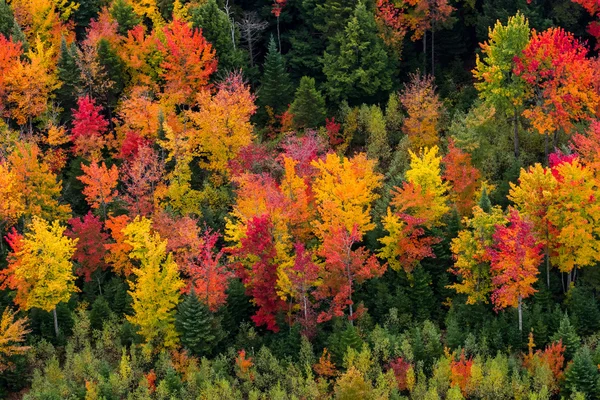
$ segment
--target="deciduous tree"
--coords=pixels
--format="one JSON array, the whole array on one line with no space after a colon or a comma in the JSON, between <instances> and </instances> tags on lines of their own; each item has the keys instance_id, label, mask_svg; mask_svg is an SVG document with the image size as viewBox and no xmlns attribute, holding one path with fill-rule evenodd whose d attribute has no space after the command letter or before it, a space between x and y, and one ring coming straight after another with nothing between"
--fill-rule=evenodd
<instances>
[{"instance_id":1,"label":"deciduous tree","mask_svg":"<svg viewBox=\"0 0 600 400\"><path fill-rule=\"evenodd\" d=\"M412 150L418 150L423 147L432 147L438 144L439 140L438 134L440 128L439 124L442 116L442 104L437 93L435 93L436 88L433 82L433 76L421 76L418 74L412 74L410 82L405 87L400 97L400 100L408 115L404 120L402 130L409 138Z\"/></svg>"},{"instance_id":2,"label":"deciduous tree","mask_svg":"<svg viewBox=\"0 0 600 400\"><path fill-rule=\"evenodd\" d=\"M317 321L322 322L327 321L334 317L343 317L347 308L349 312L348 318L353 321L362 310L355 310L352 296L356 285L374 277L379 277L386 271L387 264L381 265L375 256L363 247L353 250L353 246L361 240L362 235L356 224L349 232L342 224L339 229L332 229L327 236L323 238L323 242L318 254L325 260L319 272L320 282L315 293L316 299L327 303L326 310L319 314Z\"/></svg>"},{"instance_id":3,"label":"deciduous tree","mask_svg":"<svg viewBox=\"0 0 600 400\"><path fill-rule=\"evenodd\" d=\"M256 107L254 103L254 96L240 74L236 73L228 76L226 80L218 85L216 94L212 95L209 91L201 91L196 98L198 111L190 111L188 115L195 126L190 135L189 142L190 147L199 152L205 159L200 165L225 177L230 175L229 162L237 157L241 149L251 143L253 136L253 126L250 121L250 117L254 114Z\"/></svg>"},{"instance_id":4,"label":"deciduous tree","mask_svg":"<svg viewBox=\"0 0 600 400\"><path fill-rule=\"evenodd\" d=\"M137 217L123 231L126 237L125 243L131 246L130 258L138 260L140 264L132 269L136 277L136 281L130 281L130 294L133 300L134 315L127 316L128 321L140 327L140 333L145 339L144 351L148 353L163 348L174 348L178 342L178 335L175 329L175 309L180 299L180 290L184 285L179 275L177 264L173 260L171 254L166 251L167 242L151 231L151 220Z\"/></svg>"},{"instance_id":5,"label":"deciduous tree","mask_svg":"<svg viewBox=\"0 0 600 400\"><path fill-rule=\"evenodd\" d=\"M15 313L8 307L4 309L4 310L0 319L0 374L13 367L13 365L9 358L15 355L23 354L31 347L23 345L26 335L31 331L27 328L28 320L26 317L15 319Z\"/></svg>"},{"instance_id":6,"label":"deciduous tree","mask_svg":"<svg viewBox=\"0 0 600 400\"><path fill-rule=\"evenodd\" d=\"M382 185L382 176L374 171L375 165L374 161L366 159L365 154L361 153L350 159L329 153L325 158L313 161L312 165L317 168L318 172L313 185L313 189L320 219L314 223L315 234L323 240L342 227L350 234L355 229L361 237L367 232L374 228L370 214L372 202L379 197L375 191Z\"/></svg>"},{"instance_id":7,"label":"deciduous tree","mask_svg":"<svg viewBox=\"0 0 600 400\"><path fill-rule=\"evenodd\" d=\"M543 244L539 243L534 236L533 224L523 218L516 209L512 209L509 213L507 226L498 226L493 236L493 244L490 250L490 255L493 291L492 300L497 310L509 307L517 307L519 316L519 330L522 331L522 301L537 291L532 287L537 280L537 276L539 272L538 267L543 258L542 249Z\"/></svg>"},{"instance_id":8,"label":"deciduous tree","mask_svg":"<svg viewBox=\"0 0 600 400\"><path fill-rule=\"evenodd\" d=\"M596 73L597 68L595 62L587 57L587 48L571 34L567 33L561 28L552 28L540 33L534 31L530 41L517 60L514 72L527 83L529 90L529 96L532 100L523 114L540 134L548 136L554 133L556 146L556 133L561 130L567 133L571 133L574 123L589 119L595 115L600 99L595 86L597 82Z\"/></svg>"},{"instance_id":9,"label":"deciduous tree","mask_svg":"<svg viewBox=\"0 0 600 400\"><path fill-rule=\"evenodd\" d=\"M74 145L73 151L76 155L87 158L93 157L97 158L101 156L101 152L107 142L105 135L107 133L109 123L101 114L102 108L96 105L94 100L87 96L79 98L77 102L77 109L73 109L73 120L71 132L71 139Z\"/></svg>"},{"instance_id":10,"label":"deciduous tree","mask_svg":"<svg viewBox=\"0 0 600 400\"><path fill-rule=\"evenodd\" d=\"M104 162L100 165L97 160L93 159L89 166L82 164L81 167L84 174L78 178L85 186L83 192L89 205L94 209L102 208L102 215L105 220L107 215L106 210L107 206L117 195L116 187L118 182L119 173L115 164L109 169Z\"/></svg>"},{"instance_id":11,"label":"deciduous tree","mask_svg":"<svg viewBox=\"0 0 600 400\"><path fill-rule=\"evenodd\" d=\"M77 239L72 239L64 235L65 228L57 220L51 224L40 218L34 217L24 236L13 234L9 241L13 250L8 269L2 271L4 286L17 291L15 302L24 309L39 308L45 311L53 311L55 334L59 335L56 307L60 302L69 300L73 292L78 291L72 269L71 259L76 249Z\"/></svg>"},{"instance_id":12,"label":"deciduous tree","mask_svg":"<svg viewBox=\"0 0 600 400\"><path fill-rule=\"evenodd\" d=\"M460 215L465 216L470 215L475 202L478 189L481 183L481 174L479 170L472 165L470 154L457 147L454 140L450 139L448 143L448 152L444 157L442 161L444 167L443 179L450 184L450 197Z\"/></svg>"},{"instance_id":13,"label":"deciduous tree","mask_svg":"<svg viewBox=\"0 0 600 400\"><path fill-rule=\"evenodd\" d=\"M77 240L76 250L72 257L78 264L76 271L76 275L83 276L86 282L91 281L92 274L99 268L106 268L105 259L107 252L106 244L108 243L109 235L103 231L103 225L99 218L93 215L91 211L82 218L74 218L68 221L72 228L66 232L66 236Z\"/></svg>"},{"instance_id":14,"label":"deciduous tree","mask_svg":"<svg viewBox=\"0 0 600 400\"><path fill-rule=\"evenodd\" d=\"M515 157L519 157L519 116L523 111L524 103L529 95L526 81L519 75L515 73L517 61L528 44L530 35L529 23L522 13L518 13L514 16L509 18L506 26L497 21L493 29L489 30L489 39L481 45L483 58L477 55L476 67L473 71L474 77L480 80L475 85L481 96L486 102L494 105L498 110L508 114L512 114L513 120L513 137Z\"/></svg>"},{"instance_id":15,"label":"deciduous tree","mask_svg":"<svg viewBox=\"0 0 600 400\"><path fill-rule=\"evenodd\" d=\"M208 82L211 75L216 71L217 61L211 45L204 38L201 31L192 29L186 22L176 19L162 29L162 39L156 43L163 58L161 65L161 76L166 82L164 93L168 102L176 105L181 104L190 105L194 98L194 94L202 92Z\"/></svg>"},{"instance_id":16,"label":"deciduous tree","mask_svg":"<svg viewBox=\"0 0 600 400\"><path fill-rule=\"evenodd\" d=\"M498 226L506 224L506 220L501 208L495 206L487 213L477 206L473 210L473 217L464 221L465 228L459 232L458 237L452 240L451 248L455 262L450 271L458 277L459 281L449 286L458 293L467 295L467 304L474 304L480 302L488 303L488 296L492 290L492 276L490 270L490 254L488 250L493 244L493 236Z\"/></svg>"}]
</instances>

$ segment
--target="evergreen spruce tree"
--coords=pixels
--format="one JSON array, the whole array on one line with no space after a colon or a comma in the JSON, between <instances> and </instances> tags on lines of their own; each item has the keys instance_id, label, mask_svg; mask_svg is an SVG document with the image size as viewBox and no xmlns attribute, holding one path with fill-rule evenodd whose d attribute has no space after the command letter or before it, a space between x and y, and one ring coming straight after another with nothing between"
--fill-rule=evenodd
<instances>
[{"instance_id":1,"label":"evergreen spruce tree","mask_svg":"<svg viewBox=\"0 0 600 400\"><path fill-rule=\"evenodd\" d=\"M331 345L330 343L331 352L334 357L335 362L339 364L343 361L345 355L349 347L355 350L360 351L363 345L363 341L360 336L356 327L349 323L347 323L344 330L335 334L331 338Z\"/></svg>"},{"instance_id":2,"label":"evergreen spruce tree","mask_svg":"<svg viewBox=\"0 0 600 400\"><path fill-rule=\"evenodd\" d=\"M7 4L5 0L0 0L0 34L3 34L7 38L11 36L13 31L14 20L14 16L11 7Z\"/></svg>"},{"instance_id":3,"label":"evergreen spruce tree","mask_svg":"<svg viewBox=\"0 0 600 400\"><path fill-rule=\"evenodd\" d=\"M165 21L169 21L173 18L172 17L174 6L174 0L156 0L156 4L161 15Z\"/></svg>"},{"instance_id":4,"label":"evergreen spruce tree","mask_svg":"<svg viewBox=\"0 0 600 400\"><path fill-rule=\"evenodd\" d=\"M113 83L112 85L105 94L105 106L109 112L116 106L119 97L126 85L125 64L117 54L106 39L101 39L98 44L98 60L107 76Z\"/></svg>"},{"instance_id":5,"label":"evergreen spruce tree","mask_svg":"<svg viewBox=\"0 0 600 400\"><path fill-rule=\"evenodd\" d=\"M288 108L291 99L291 84L289 75L286 70L284 59L280 52L278 51L274 37L271 35L268 48L268 52L265 59L263 76L261 81L261 85L259 93L259 105L262 107L270 106L277 116L281 114Z\"/></svg>"},{"instance_id":6,"label":"evergreen spruce tree","mask_svg":"<svg viewBox=\"0 0 600 400\"><path fill-rule=\"evenodd\" d=\"M491 207L491 202L487 193L487 188L484 186L481 194L478 206L485 212L488 213L491 211L492 205Z\"/></svg>"},{"instance_id":7,"label":"evergreen spruce tree","mask_svg":"<svg viewBox=\"0 0 600 400\"><path fill-rule=\"evenodd\" d=\"M600 311L597 302L593 293L585 288L579 286L571 288L568 294L568 308L574 324L577 330L578 334L585 336L591 335L600 329Z\"/></svg>"},{"instance_id":8,"label":"evergreen spruce tree","mask_svg":"<svg viewBox=\"0 0 600 400\"><path fill-rule=\"evenodd\" d=\"M588 347L585 346L580 349L576 353L572 363L566 368L564 386L568 393L572 393L579 392L585 394L586 399L593 399L598 398L598 382L600 375L598 369L593 360Z\"/></svg>"},{"instance_id":9,"label":"evergreen spruce tree","mask_svg":"<svg viewBox=\"0 0 600 400\"><path fill-rule=\"evenodd\" d=\"M176 328L180 334L180 339L183 346L195 355L207 355L212 349L216 338L213 329L213 325L212 316L208 307L199 300L193 289L186 297L183 302L179 305L176 320Z\"/></svg>"},{"instance_id":10,"label":"evergreen spruce tree","mask_svg":"<svg viewBox=\"0 0 600 400\"><path fill-rule=\"evenodd\" d=\"M68 122L71 117L71 110L77 108L77 101L78 97L77 92L81 82L81 74L76 61L76 49L75 44L68 47L64 38L62 38L57 67L58 71L58 79L62 84L56 91L56 99L61 110L60 117L61 122Z\"/></svg>"},{"instance_id":11,"label":"evergreen spruce tree","mask_svg":"<svg viewBox=\"0 0 600 400\"><path fill-rule=\"evenodd\" d=\"M124 0L116 0L113 4L110 10L110 15L116 20L118 24L118 33L125 36L127 35L127 32L136 26L141 23L141 19L134 11L133 7L129 3Z\"/></svg>"},{"instance_id":12,"label":"evergreen spruce tree","mask_svg":"<svg viewBox=\"0 0 600 400\"><path fill-rule=\"evenodd\" d=\"M216 0L209 0L191 10L191 20L195 29L202 29L202 33L206 40L210 42L215 50L218 58L220 71L229 71L241 68L244 64L244 53L238 45L239 37L239 33L236 26L232 26L232 22L224 11L219 8Z\"/></svg>"},{"instance_id":13,"label":"evergreen spruce tree","mask_svg":"<svg viewBox=\"0 0 600 400\"><path fill-rule=\"evenodd\" d=\"M565 314L560 322L559 328L551 338L553 342L557 341L562 340L562 344L566 347L565 356L567 360L571 360L576 352L580 346L580 338L578 335L567 314Z\"/></svg>"},{"instance_id":14,"label":"evergreen spruce tree","mask_svg":"<svg viewBox=\"0 0 600 400\"><path fill-rule=\"evenodd\" d=\"M92 305L92 308L90 312L90 323L92 328L98 330L102 330L103 323L109 319L111 312L109 304L107 300L104 296L98 296Z\"/></svg>"},{"instance_id":15,"label":"evergreen spruce tree","mask_svg":"<svg viewBox=\"0 0 600 400\"><path fill-rule=\"evenodd\" d=\"M84 1L79 1L79 6L75 12L74 11L73 17L76 27L77 36L79 37L83 35L85 31L89 26L91 20L96 19L102 7L107 6L110 2L107 0L88 0Z\"/></svg>"},{"instance_id":16,"label":"evergreen spruce tree","mask_svg":"<svg viewBox=\"0 0 600 400\"><path fill-rule=\"evenodd\" d=\"M432 311L435 304L434 294L431 286L432 280L431 275L420 265L414 269L411 276L409 276L410 286L408 290L412 305L413 317L418 321L423 321L431 318Z\"/></svg>"},{"instance_id":17,"label":"evergreen spruce tree","mask_svg":"<svg viewBox=\"0 0 600 400\"><path fill-rule=\"evenodd\" d=\"M13 42L20 42L22 47L23 53L24 53L28 52L29 48L29 44L25 35L19 24L16 19L15 19L13 23L11 33L10 33Z\"/></svg>"},{"instance_id":18,"label":"evergreen spruce tree","mask_svg":"<svg viewBox=\"0 0 600 400\"><path fill-rule=\"evenodd\" d=\"M392 85L392 68L383 41L379 36L379 32L373 15L363 3L359 2L343 33L339 33L333 40L332 44L324 54L323 59L323 71L327 79L325 85L328 96L336 102L347 100L351 103L363 103L367 99L377 99L388 92Z\"/></svg>"},{"instance_id":19,"label":"evergreen spruce tree","mask_svg":"<svg viewBox=\"0 0 600 400\"><path fill-rule=\"evenodd\" d=\"M295 128L314 128L324 124L326 115L325 101L322 95L316 88L314 79L306 76L301 79L300 84L295 94L295 98L291 106L290 111L293 115Z\"/></svg>"}]
</instances>

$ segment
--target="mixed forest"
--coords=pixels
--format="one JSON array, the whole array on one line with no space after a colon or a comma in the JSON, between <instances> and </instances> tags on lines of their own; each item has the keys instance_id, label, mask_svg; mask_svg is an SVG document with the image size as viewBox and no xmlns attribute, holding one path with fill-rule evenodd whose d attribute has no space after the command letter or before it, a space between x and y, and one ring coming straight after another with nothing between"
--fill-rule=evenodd
<instances>
[{"instance_id":1,"label":"mixed forest","mask_svg":"<svg viewBox=\"0 0 600 400\"><path fill-rule=\"evenodd\" d=\"M0 0L0 398L53 400L184 399L514 399L600 399L600 0Z\"/></svg>"}]
</instances>

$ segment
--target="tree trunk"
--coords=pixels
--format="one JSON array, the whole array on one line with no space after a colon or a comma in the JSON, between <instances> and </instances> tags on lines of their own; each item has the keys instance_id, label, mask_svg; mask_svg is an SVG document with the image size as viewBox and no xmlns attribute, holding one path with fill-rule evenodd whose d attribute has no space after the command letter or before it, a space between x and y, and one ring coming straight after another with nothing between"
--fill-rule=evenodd
<instances>
[{"instance_id":1,"label":"tree trunk","mask_svg":"<svg viewBox=\"0 0 600 400\"><path fill-rule=\"evenodd\" d=\"M547 286L549 290L550 288L550 261L548 245L546 245L546 268Z\"/></svg>"},{"instance_id":2,"label":"tree trunk","mask_svg":"<svg viewBox=\"0 0 600 400\"><path fill-rule=\"evenodd\" d=\"M281 53L281 47L280 30L280 19L278 15L277 17L277 28L278 44L278 48L280 55Z\"/></svg>"},{"instance_id":3,"label":"tree trunk","mask_svg":"<svg viewBox=\"0 0 600 400\"><path fill-rule=\"evenodd\" d=\"M519 327L519 331L522 332L522 299L520 295L518 298L518 309Z\"/></svg>"},{"instance_id":4,"label":"tree trunk","mask_svg":"<svg viewBox=\"0 0 600 400\"><path fill-rule=\"evenodd\" d=\"M423 75L426 75L427 58L426 53L426 30L423 34L423 44L424 62L424 68Z\"/></svg>"},{"instance_id":5,"label":"tree trunk","mask_svg":"<svg viewBox=\"0 0 600 400\"><path fill-rule=\"evenodd\" d=\"M431 75L434 76L435 74L435 32L434 34L435 27L435 23L433 20L432 25L431 37L432 45L432 49L431 60L432 64Z\"/></svg>"},{"instance_id":6,"label":"tree trunk","mask_svg":"<svg viewBox=\"0 0 600 400\"><path fill-rule=\"evenodd\" d=\"M513 130L514 136L514 146L515 158L518 158L520 154L519 148L518 123L518 111L516 106L514 106Z\"/></svg>"},{"instance_id":7,"label":"tree trunk","mask_svg":"<svg viewBox=\"0 0 600 400\"><path fill-rule=\"evenodd\" d=\"M56 306L53 310L53 317L55 333L55 334L58 339L59 334L59 330L57 317Z\"/></svg>"},{"instance_id":8,"label":"tree trunk","mask_svg":"<svg viewBox=\"0 0 600 400\"><path fill-rule=\"evenodd\" d=\"M545 162L547 167L549 163L548 157L549 155L549 135L550 134L546 133L545 138Z\"/></svg>"}]
</instances>

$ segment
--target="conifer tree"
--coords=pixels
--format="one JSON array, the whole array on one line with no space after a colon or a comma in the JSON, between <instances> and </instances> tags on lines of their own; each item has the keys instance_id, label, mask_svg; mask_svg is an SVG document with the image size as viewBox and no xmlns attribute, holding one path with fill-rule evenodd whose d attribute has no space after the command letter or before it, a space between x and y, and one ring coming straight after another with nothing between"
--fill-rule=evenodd
<instances>
[{"instance_id":1,"label":"conifer tree","mask_svg":"<svg viewBox=\"0 0 600 400\"><path fill-rule=\"evenodd\" d=\"M565 380L564 385L568 392L571 393L577 392L584 393L588 399L597 398L598 394L598 384L600 375L592 357L590 353L590 349L586 346L577 351L572 363L567 368L565 374Z\"/></svg>"},{"instance_id":2,"label":"conifer tree","mask_svg":"<svg viewBox=\"0 0 600 400\"><path fill-rule=\"evenodd\" d=\"M219 63L218 67L221 72L229 72L242 67L244 63L244 57L243 50L238 47L239 37L239 33L236 27L225 12L219 8L216 0L208 0L191 11L191 18L194 29L202 29L202 34L207 41L211 43L217 54Z\"/></svg>"},{"instance_id":3,"label":"conifer tree","mask_svg":"<svg viewBox=\"0 0 600 400\"><path fill-rule=\"evenodd\" d=\"M13 30L14 20L14 16L12 11L10 7L5 0L0 0L0 34L3 34L6 38L10 37Z\"/></svg>"},{"instance_id":4,"label":"conifer tree","mask_svg":"<svg viewBox=\"0 0 600 400\"><path fill-rule=\"evenodd\" d=\"M214 344L216 337L213 331L213 319L207 305L201 302L198 298L193 287L190 294L186 296L184 300L178 307L176 319L176 328L180 335L181 342L185 348L193 354L199 356L207 355L211 350Z\"/></svg>"},{"instance_id":5,"label":"conifer tree","mask_svg":"<svg viewBox=\"0 0 600 400\"><path fill-rule=\"evenodd\" d=\"M291 88L291 84L289 75L286 70L285 63L283 57L276 47L275 39L272 35L269 43L268 52L265 59L263 76L261 82L261 87L259 93L259 102L261 107L270 107L276 115L282 114L287 108L290 102Z\"/></svg>"},{"instance_id":6,"label":"conifer tree","mask_svg":"<svg viewBox=\"0 0 600 400\"><path fill-rule=\"evenodd\" d=\"M71 116L71 110L77 108L77 103L78 97L77 92L81 85L81 73L76 61L76 49L75 44L68 46L65 39L63 37L61 44L57 67L59 81L61 82L61 86L56 91L56 99L60 108L62 108L61 117L61 122L66 122L70 120Z\"/></svg>"},{"instance_id":7,"label":"conifer tree","mask_svg":"<svg viewBox=\"0 0 600 400\"><path fill-rule=\"evenodd\" d=\"M293 114L294 124L297 128L313 128L324 124L326 115L325 101L321 93L316 89L314 78L304 76L301 80L300 84L295 94L295 98L289 111Z\"/></svg>"},{"instance_id":8,"label":"conifer tree","mask_svg":"<svg viewBox=\"0 0 600 400\"><path fill-rule=\"evenodd\" d=\"M116 0L113 4L110 10L111 16L117 21L118 25L118 33L125 36L129 30L133 29L133 28L141 23L141 19L135 12L133 8L129 3L124 0Z\"/></svg>"},{"instance_id":9,"label":"conifer tree","mask_svg":"<svg viewBox=\"0 0 600 400\"><path fill-rule=\"evenodd\" d=\"M369 12L363 3L359 3L355 9L353 17L349 20L343 33L338 34L334 39L331 48L324 53L323 60L323 71L327 78L326 87L329 97L336 101L345 100L357 102L362 101L366 98L373 98L377 95L387 91L391 88L392 82L391 78L392 70L385 47L382 40L379 36L377 26L373 14Z\"/></svg>"},{"instance_id":10,"label":"conifer tree","mask_svg":"<svg viewBox=\"0 0 600 400\"><path fill-rule=\"evenodd\" d=\"M580 338L577 334L575 328L571 323L568 315L566 313L560 321L559 328L551 338L553 342L561 340L562 344L566 347L565 354L566 359L570 361L580 346Z\"/></svg>"},{"instance_id":11,"label":"conifer tree","mask_svg":"<svg viewBox=\"0 0 600 400\"><path fill-rule=\"evenodd\" d=\"M491 202L487 193L487 189L484 185L480 198L478 206L482 209L482 211L486 213L490 213L492 207Z\"/></svg>"},{"instance_id":12,"label":"conifer tree","mask_svg":"<svg viewBox=\"0 0 600 400\"><path fill-rule=\"evenodd\" d=\"M109 111L115 107L119 97L126 85L125 76L125 65L122 59L117 55L116 51L112 48L110 43L105 39L101 39L98 43L98 51L97 49L98 60L109 80L113 82L106 92L105 106Z\"/></svg>"}]
</instances>

